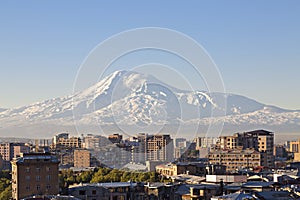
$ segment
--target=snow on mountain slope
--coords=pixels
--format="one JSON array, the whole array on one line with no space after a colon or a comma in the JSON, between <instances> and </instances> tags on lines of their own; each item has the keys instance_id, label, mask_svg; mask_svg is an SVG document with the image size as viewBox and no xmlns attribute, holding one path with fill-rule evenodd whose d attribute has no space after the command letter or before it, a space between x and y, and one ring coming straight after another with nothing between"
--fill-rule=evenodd
<instances>
[{"instance_id":1,"label":"snow on mountain slope","mask_svg":"<svg viewBox=\"0 0 300 200\"><path fill-rule=\"evenodd\" d=\"M46 123L52 123L58 126L67 126L72 124L74 119L79 123L89 126L100 124L109 126L113 124L117 121L118 124L131 125L135 124L142 126L151 124L178 123L178 121L182 122L187 125L194 123L198 123L204 125L208 125L212 111L224 111L227 115L217 117L213 120L223 120L227 125L236 126L244 124L263 125L287 125L300 126L300 112L282 109L274 106L269 106L243 96L231 94L214 93L210 93L203 91L187 91L179 90L164 83L151 76L130 71L117 71L87 89L65 97L52 99L16 108L0 111L0 128L19 127L30 125ZM219 100L226 97L227 101L227 107L222 106Z\"/></svg>"}]
</instances>

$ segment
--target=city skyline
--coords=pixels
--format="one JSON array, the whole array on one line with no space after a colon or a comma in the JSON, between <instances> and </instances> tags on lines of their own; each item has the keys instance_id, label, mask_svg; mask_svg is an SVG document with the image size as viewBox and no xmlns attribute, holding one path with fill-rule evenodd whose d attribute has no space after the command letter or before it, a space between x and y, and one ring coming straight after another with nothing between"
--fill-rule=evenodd
<instances>
[{"instance_id":1,"label":"city skyline","mask_svg":"<svg viewBox=\"0 0 300 200\"><path fill-rule=\"evenodd\" d=\"M2 72L0 77L3 83L0 87L4 94L0 101L0 107L9 108L28 104L56 97L72 94L73 85L79 66L88 54L96 45L112 35L130 29L144 27L159 27L173 29L188 35L194 39L205 48L217 65L222 75L227 92L244 95L266 104L270 104L289 109L300 109L299 94L296 86L300 83L298 77L300 60L296 57L299 53L299 14L300 4L295 1L284 2L270 1L252 3L235 1L227 2L193 2L182 4L170 2L164 2L144 3L134 2L130 4L124 2L80 4L69 1L66 2L25 3L4 2L0 8L2 29L0 34L1 44L1 49L0 61Z\"/></svg>"},{"instance_id":2,"label":"city skyline","mask_svg":"<svg viewBox=\"0 0 300 200\"><path fill-rule=\"evenodd\" d=\"M37 1L30 0L22 2L4 1L0 3L0 52L1 79L0 90L2 94L0 101L0 200L62 199L79 200L157 200L184 200L197 199L210 200L233 199L300 199L300 93L297 87L300 83L300 2L295 0L211 1L119 1Z\"/></svg>"}]
</instances>

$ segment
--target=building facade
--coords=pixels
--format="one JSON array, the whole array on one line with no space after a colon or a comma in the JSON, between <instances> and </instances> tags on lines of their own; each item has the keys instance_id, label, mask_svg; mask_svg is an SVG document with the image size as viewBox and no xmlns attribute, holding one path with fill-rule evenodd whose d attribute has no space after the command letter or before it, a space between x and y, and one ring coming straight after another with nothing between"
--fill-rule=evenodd
<instances>
[{"instance_id":1,"label":"building facade","mask_svg":"<svg viewBox=\"0 0 300 200\"><path fill-rule=\"evenodd\" d=\"M213 147L217 144L218 138L214 137L197 137L196 139L195 137L196 149L197 150L198 150L202 148L209 148Z\"/></svg>"},{"instance_id":2,"label":"building facade","mask_svg":"<svg viewBox=\"0 0 300 200\"><path fill-rule=\"evenodd\" d=\"M59 162L56 156L49 153L26 153L28 154L23 154L19 157L13 159L12 164L12 200L18 200L27 197L35 195L55 195L59 193L58 166Z\"/></svg>"},{"instance_id":3,"label":"building facade","mask_svg":"<svg viewBox=\"0 0 300 200\"><path fill-rule=\"evenodd\" d=\"M174 148L173 139L171 139L170 135L164 135L160 134L154 135L149 135L144 133L140 133L136 138L136 141L135 139L136 144L132 146L131 154L133 163L146 163L146 161L172 161L174 158Z\"/></svg>"},{"instance_id":4,"label":"building facade","mask_svg":"<svg viewBox=\"0 0 300 200\"><path fill-rule=\"evenodd\" d=\"M74 152L74 166L75 168L90 167L91 165L91 154L89 150L83 149L75 149Z\"/></svg>"},{"instance_id":5,"label":"building facade","mask_svg":"<svg viewBox=\"0 0 300 200\"><path fill-rule=\"evenodd\" d=\"M171 135L151 135L147 137L147 142L146 146L147 158L146 160L153 161L172 161L174 157L173 158L174 153L173 152L174 150L173 141L170 136Z\"/></svg>"},{"instance_id":6,"label":"building facade","mask_svg":"<svg viewBox=\"0 0 300 200\"><path fill-rule=\"evenodd\" d=\"M217 150L211 151L208 155L209 163L215 165L222 165L226 166L226 171L233 172L237 171L238 169L251 168L255 168L260 166L261 164L261 154L257 151L253 149L244 149L246 150L238 149L231 149L227 150Z\"/></svg>"},{"instance_id":7,"label":"building facade","mask_svg":"<svg viewBox=\"0 0 300 200\"><path fill-rule=\"evenodd\" d=\"M246 149L253 149L261 153L261 166L272 168L274 167L274 134L271 132L264 130L256 130L254 131L247 132L241 133L237 133L232 136L221 136L216 146L216 149L225 150L233 149L237 149L241 148L245 150Z\"/></svg>"},{"instance_id":8,"label":"building facade","mask_svg":"<svg viewBox=\"0 0 300 200\"><path fill-rule=\"evenodd\" d=\"M294 159L292 159L296 162L299 162L300 160L300 139L297 141L290 141L289 146L289 152L293 153L294 157Z\"/></svg>"},{"instance_id":9,"label":"building facade","mask_svg":"<svg viewBox=\"0 0 300 200\"><path fill-rule=\"evenodd\" d=\"M2 165L3 169L10 169L11 167L10 161L15 157L21 156L19 155L22 153L29 153L30 149L30 147L25 145L25 143L3 143L1 144L0 145L0 156L2 157L3 161Z\"/></svg>"},{"instance_id":10,"label":"building facade","mask_svg":"<svg viewBox=\"0 0 300 200\"><path fill-rule=\"evenodd\" d=\"M156 166L156 172L164 176L176 176L181 174L198 175L202 175L202 176L206 174L206 165L205 165L202 163L178 163L174 164L160 165Z\"/></svg>"},{"instance_id":11,"label":"building facade","mask_svg":"<svg viewBox=\"0 0 300 200\"><path fill-rule=\"evenodd\" d=\"M88 134L88 135L83 138L83 148L89 149L92 150L98 149L109 144L110 144L110 143L107 138L103 136L97 135Z\"/></svg>"},{"instance_id":12,"label":"building facade","mask_svg":"<svg viewBox=\"0 0 300 200\"><path fill-rule=\"evenodd\" d=\"M74 148L82 148L82 141L80 137L69 137L69 134L67 133L62 133L55 135L53 138L53 145L52 143L53 148L55 148L59 146Z\"/></svg>"},{"instance_id":13,"label":"building facade","mask_svg":"<svg viewBox=\"0 0 300 200\"><path fill-rule=\"evenodd\" d=\"M25 143L4 143L0 144L0 154L4 160L9 161L10 161L15 157L20 156L21 153L28 153L30 151L30 147L25 145Z\"/></svg>"}]
</instances>

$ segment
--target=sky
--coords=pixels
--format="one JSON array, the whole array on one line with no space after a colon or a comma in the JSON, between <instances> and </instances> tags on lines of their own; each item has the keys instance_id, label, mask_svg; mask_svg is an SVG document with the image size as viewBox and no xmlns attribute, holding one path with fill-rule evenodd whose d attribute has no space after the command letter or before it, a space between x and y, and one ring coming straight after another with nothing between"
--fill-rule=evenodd
<instances>
[{"instance_id":1,"label":"sky","mask_svg":"<svg viewBox=\"0 0 300 200\"><path fill-rule=\"evenodd\" d=\"M222 76L227 92L244 95L263 103L290 109L300 109L300 77L300 1L213 1L124 1L32 1L1 1L0 6L0 89L1 93L0 107L9 108L28 104L56 97L64 96L72 93L74 80L81 64L92 49L101 42L113 35L131 29L145 27L159 27L172 29L183 33L191 37L204 47L218 67Z\"/></svg>"}]
</instances>

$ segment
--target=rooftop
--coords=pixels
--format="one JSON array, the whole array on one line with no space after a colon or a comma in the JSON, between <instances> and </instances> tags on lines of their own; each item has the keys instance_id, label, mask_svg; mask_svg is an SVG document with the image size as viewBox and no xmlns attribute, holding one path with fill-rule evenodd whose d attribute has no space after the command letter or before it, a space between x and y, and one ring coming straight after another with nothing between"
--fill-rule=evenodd
<instances>
[{"instance_id":1,"label":"rooftop","mask_svg":"<svg viewBox=\"0 0 300 200\"><path fill-rule=\"evenodd\" d=\"M274 133L266 130L255 130L253 131L245 132L245 134L261 135L271 135Z\"/></svg>"},{"instance_id":2,"label":"rooftop","mask_svg":"<svg viewBox=\"0 0 300 200\"><path fill-rule=\"evenodd\" d=\"M83 187L99 187L110 188L127 187L134 187L138 184L137 183L129 182L107 182L103 183L96 183L92 184L88 183L84 184L74 185L70 186L70 188Z\"/></svg>"},{"instance_id":3,"label":"rooftop","mask_svg":"<svg viewBox=\"0 0 300 200\"><path fill-rule=\"evenodd\" d=\"M25 154L21 154L21 157L15 158L14 159L12 162L21 163L28 160L34 160L38 161L40 160L54 162L59 162L57 157L55 155L48 153L23 153Z\"/></svg>"}]
</instances>

